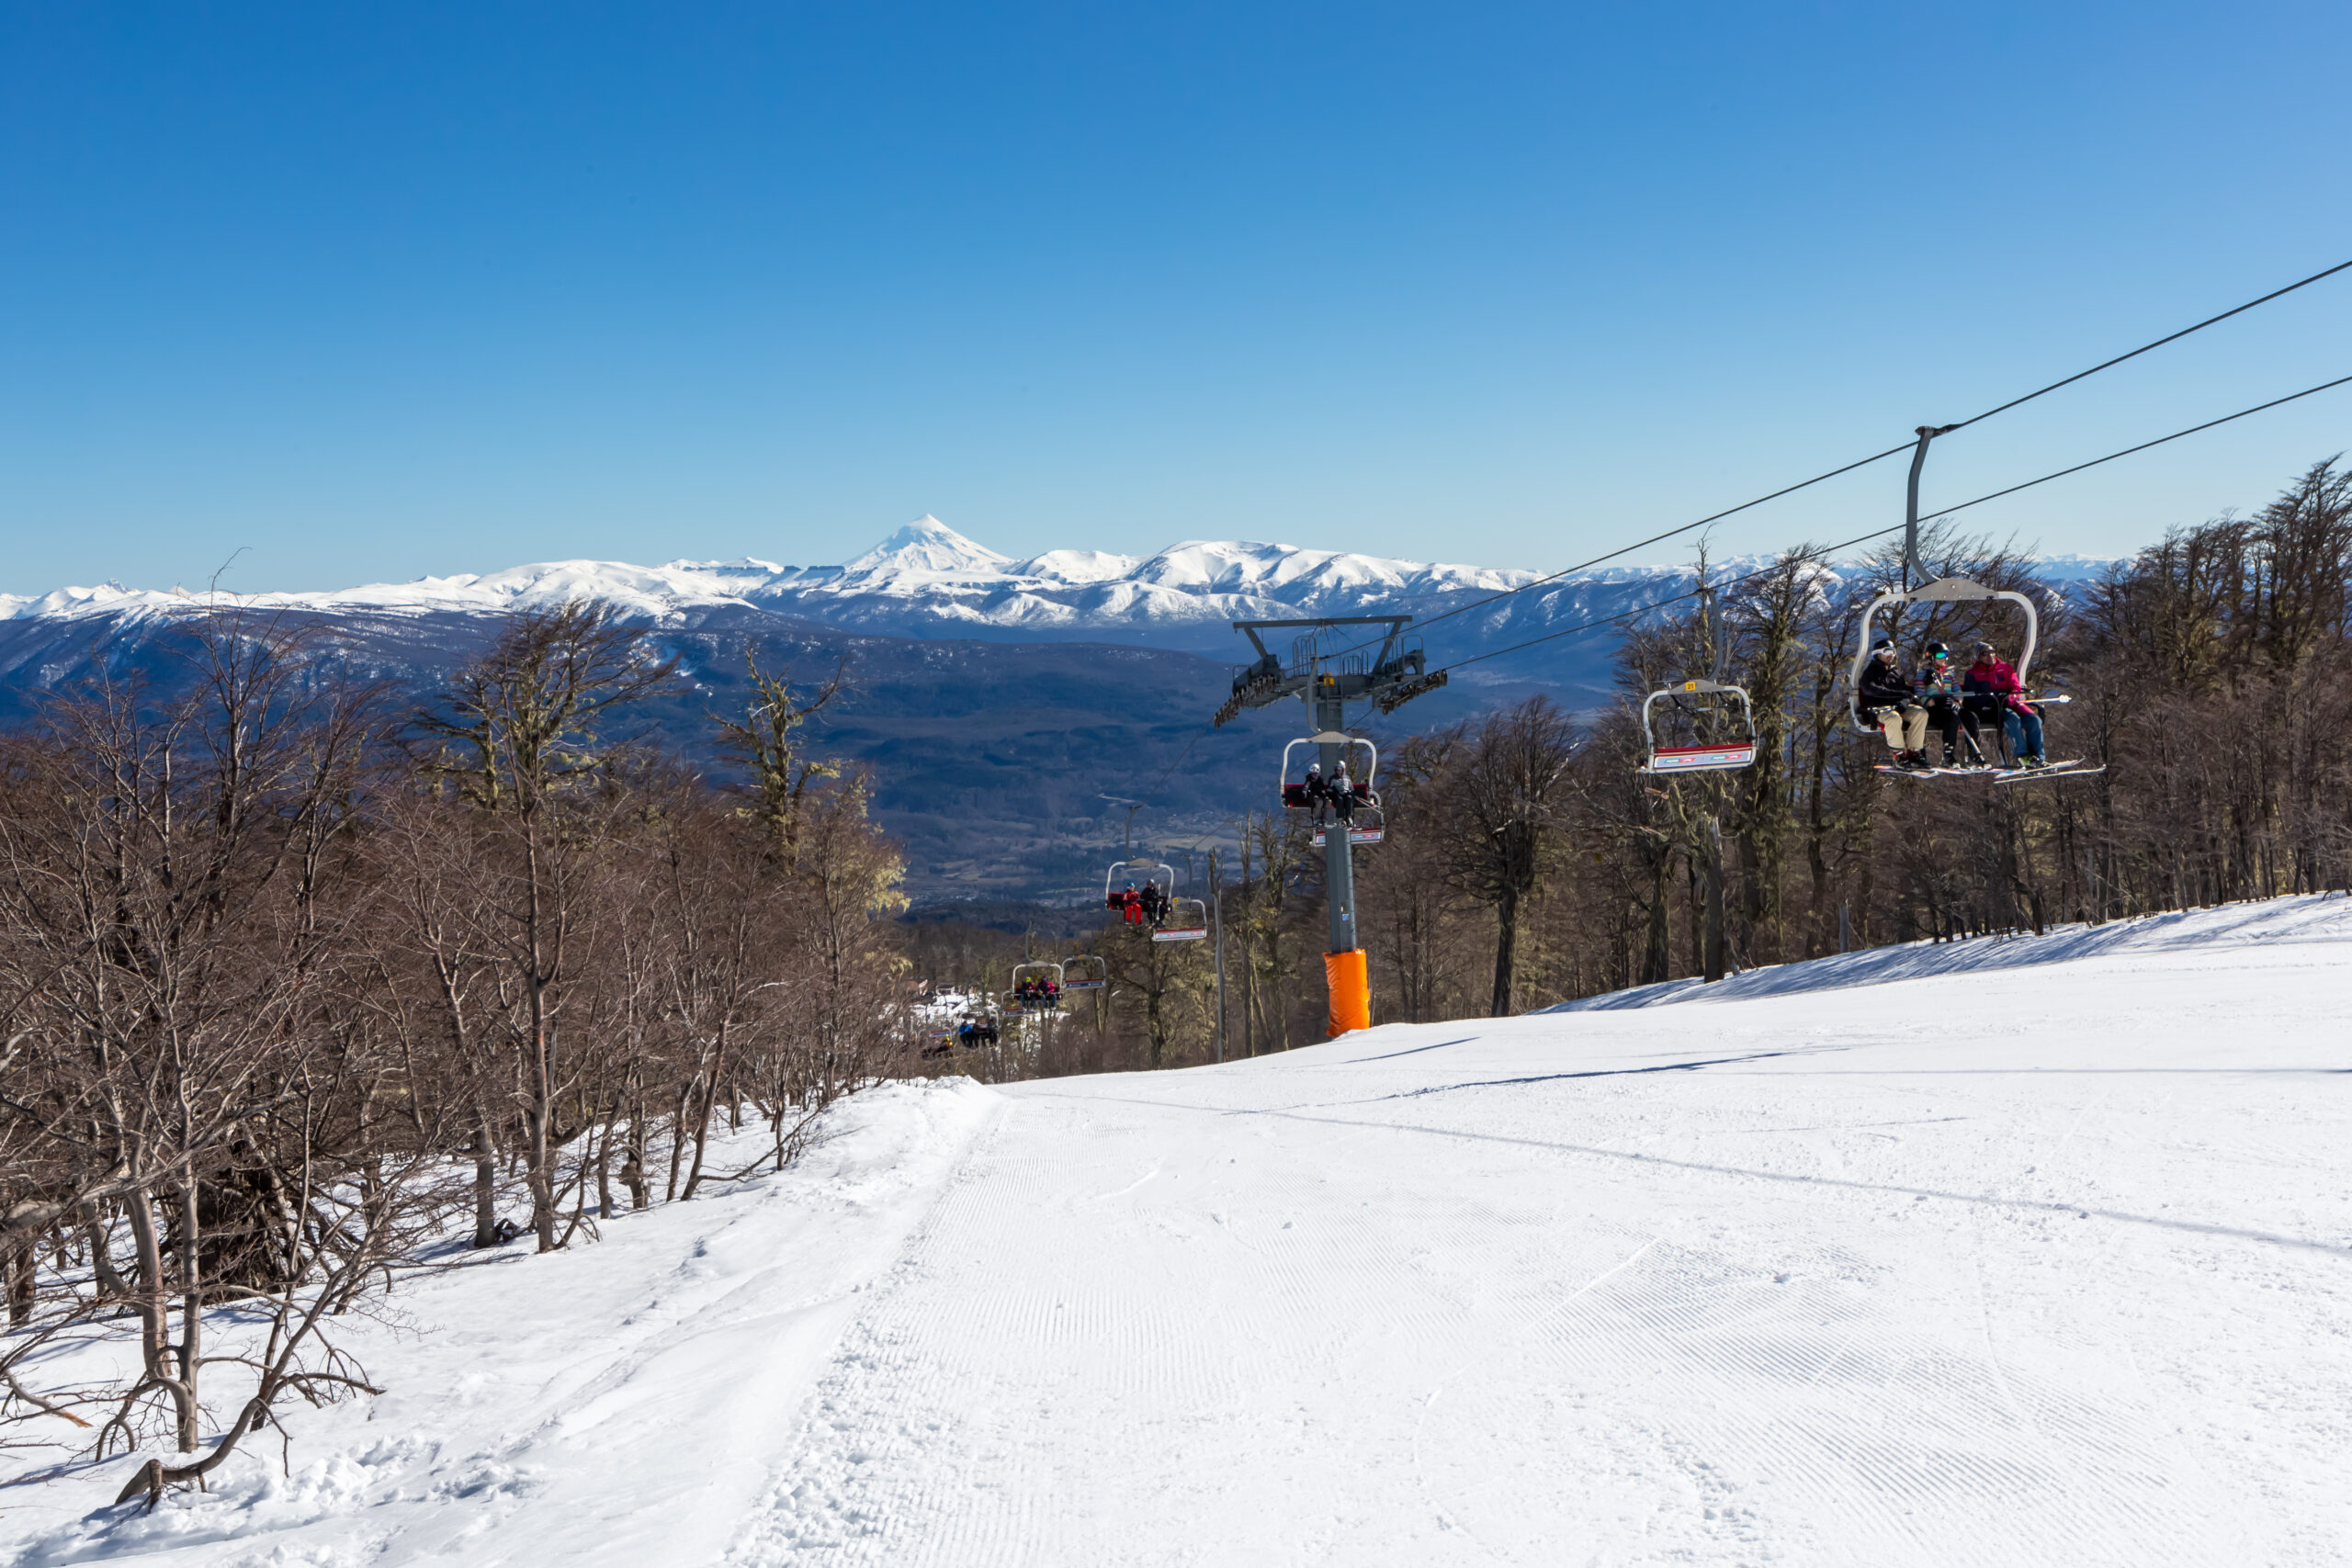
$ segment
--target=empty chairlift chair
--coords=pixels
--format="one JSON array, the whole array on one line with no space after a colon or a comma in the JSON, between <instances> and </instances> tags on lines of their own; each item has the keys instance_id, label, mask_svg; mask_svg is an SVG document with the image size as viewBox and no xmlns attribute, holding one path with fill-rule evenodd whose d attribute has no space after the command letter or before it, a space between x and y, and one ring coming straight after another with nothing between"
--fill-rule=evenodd
<instances>
[{"instance_id":1,"label":"empty chairlift chair","mask_svg":"<svg viewBox=\"0 0 2352 1568\"><path fill-rule=\"evenodd\" d=\"M1745 769L1754 763L1758 745L1750 699L1743 688L1705 679L1679 682L1647 695L1641 715L1647 754L1639 771L1652 775ZM1668 717L1657 711L1662 699L1668 704Z\"/></svg>"},{"instance_id":2,"label":"empty chairlift chair","mask_svg":"<svg viewBox=\"0 0 2352 1568\"><path fill-rule=\"evenodd\" d=\"M1208 935L1208 917L1204 901L1194 898L1173 898L1160 925L1152 931L1153 942L1179 942L1203 940Z\"/></svg>"}]
</instances>

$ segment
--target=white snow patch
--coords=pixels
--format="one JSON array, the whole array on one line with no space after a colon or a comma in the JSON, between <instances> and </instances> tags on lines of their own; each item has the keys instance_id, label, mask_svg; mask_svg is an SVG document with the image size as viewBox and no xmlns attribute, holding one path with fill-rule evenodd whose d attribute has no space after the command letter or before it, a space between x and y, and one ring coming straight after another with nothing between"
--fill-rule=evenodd
<instances>
[{"instance_id":1,"label":"white snow patch","mask_svg":"<svg viewBox=\"0 0 2352 1568\"><path fill-rule=\"evenodd\" d=\"M2021 938L1854 954L1540 1016L1384 1027L1281 1055L1188 1071L860 1096L861 1133L779 1179L616 1224L604 1246L459 1274L411 1300L432 1334L378 1357L397 1392L367 1413L300 1416L294 1479L272 1482L259 1456L209 1497L175 1499L146 1524L86 1511L123 1473L2 1495L21 1564L145 1554L187 1563L820 1564L1460 1563L2336 1565L2352 1529L2341 1463L2352 1427L2352 899L2305 897Z\"/></svg>"},{"instance_id":2,"label":"white snow patch","mask_svg":"<svg viewBox=\"0 0 2352 1568\"><path fill-rule=\"evenodd\" d=\"M607 1222L603 1241L540 1258L520 1242L492 1262L431 1279L396 1297L415 1332L358 1323L343 1335L389 1392L383 1398L318 1411L290 1410L292 1474L284 1474L275 1442L249 1442L197 1494L175 1494L151 1514L108 1506L135 1462L113 1459L86 1476L0 1494L0 1561L14 1568L167 1555L173 1562L260 1565L457 1561L559 1565L707 1563L767 1486L809 1386L873 1285L888 1273L975 1137L1004 1103L991 1091L962 1079L867 1089L828 1114L823 1140L786 1174L706 1188L706 1197ZM763 1135L753 1131L713 1152L732 1169L758 1158Z\"/></svg>"}]
</instances>

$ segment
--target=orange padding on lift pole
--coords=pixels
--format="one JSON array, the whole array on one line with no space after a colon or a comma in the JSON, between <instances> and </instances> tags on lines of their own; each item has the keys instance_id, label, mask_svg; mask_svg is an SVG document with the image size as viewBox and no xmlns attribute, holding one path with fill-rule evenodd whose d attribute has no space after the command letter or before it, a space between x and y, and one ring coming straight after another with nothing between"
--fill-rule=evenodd
<instances>
[{"instance_id":1,"label":"orange padding on lift pole","mask_svg":"<svg viewBox=\"0 0 2352 1568\"><path fill-rule=\"evenodd\" d=\"M1326 953L1327 982L1329 1002L1329 1037L1336 1037L1349 1031L1371 1027L1369 987L1365 952L1360 950Z\"/></svg>"}]
</instances>

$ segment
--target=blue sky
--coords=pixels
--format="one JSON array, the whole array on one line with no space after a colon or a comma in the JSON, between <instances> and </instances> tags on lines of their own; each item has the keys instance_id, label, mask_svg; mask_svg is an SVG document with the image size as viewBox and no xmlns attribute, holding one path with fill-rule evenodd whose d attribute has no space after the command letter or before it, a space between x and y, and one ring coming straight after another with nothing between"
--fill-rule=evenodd
<instances>
[{"instance_id":1,"label":"blue sky","mask_svg":"<svg viewBox=\"0 0 2352 1568\"><path fill-rule=\"evenodd\" d=\"M2333 5L1627 6L70 6L0 4L0 590L200 580L242 546L229 588L321 587L580 556L837 561L925 511L1008 554L1073 546L1143 553L1182 537L1252 537L1487 564L1556 567L1965 415L2351 254L2352 98L2340 90L2352 9ZM1939 445L1927 494L1955 501L2352 370L2352 273ZM1973 513L1978 525L2062 551L2120 552L2177 524L2260 503L2306 464L2352 446L2352 388ZM1720 550L1838 537L1899 517L1902 470L1891 462L1725 526Z\"/></svg>"}]
</instances>

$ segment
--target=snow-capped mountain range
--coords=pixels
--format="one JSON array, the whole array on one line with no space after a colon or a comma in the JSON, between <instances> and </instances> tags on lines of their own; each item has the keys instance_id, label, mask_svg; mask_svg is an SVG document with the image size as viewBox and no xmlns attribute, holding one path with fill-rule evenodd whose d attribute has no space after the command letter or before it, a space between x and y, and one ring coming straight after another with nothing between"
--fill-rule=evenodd
<instances>
[{"instance_id":1,"label":"snow-capped mountain range","mask_svg":"<svg viewBox=\"0 0 2352 1568\"><path fill-rule=\"evenodd\" d=\"M1087 550L1055 550L1023 561L1001 555L926 515L841 566L794 567L756 559L671 562L652 568L587 559L540 563L502 570L329 591L268 593L240 599L246 606L364 615L491 614L586 599L616 604L631 616L667 624L729 608L756 609L850 629L890 635L1029 640L1111 637L1231 651L1231 619L1351 613L1396 600L1449 602L1523 584L1534 573L1419 563L1262 543L1187 541L1143 558ZM36 597L0 594L0 619L119 618L181 615L205 601L182 590L141 590L112 584L65 588Z\"/></svg>"},{"instance_id":2,"label":"snow-capped mountain range","mask_svg":"<svg viewBox=\"0 0 2352 1568\"><path fill-rule=\"evenodd\" d=\"M1408 561L1271 543L1188 540L1145 558L1064 548L1016 561L926 515L841 566L794 567L756 559L670 562L654 568L591 559L546 562L501 570L319 592L275 592L239 598L242 605L380 617L489 615L583 599L616 604L629 617L666 625L692 624L729 610L761 611L865 634L1028 641L1100 640L1142 642L1235 658L1244 655L1231 621L1365 614L1396 608L1424 615L1534 581L1534 571ZM1501 633L1628 607L1645 590L1688 581L1687 567L1638 565L1575 575L1474 617L1481 633ZM108 584L30 596L0 594L0 620L136 620L180 615L207 603L202 595ZM2044 564L2052 578L2081 576L2098 563L2078 558L2053 558Z\"/></svg>"}]
</instances>

